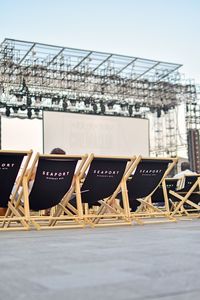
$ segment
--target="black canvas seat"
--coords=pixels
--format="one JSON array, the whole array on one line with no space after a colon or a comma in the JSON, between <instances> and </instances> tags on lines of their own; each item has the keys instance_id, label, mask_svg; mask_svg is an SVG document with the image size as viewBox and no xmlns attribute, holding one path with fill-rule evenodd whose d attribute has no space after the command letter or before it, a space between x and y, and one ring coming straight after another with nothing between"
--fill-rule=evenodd
<instances>
[{"instance_id":1,"label":"black canvas seat","mask_svg":"<svg viewBox=\"0 0 200 300\"><path fill-rule=\"evenodd\" d=\"M6 230L5 224L8 218L11 214L14 221L19 221L24 228L28 228L27 222L23 221L20 214L16 213L15 206L15 199L19 192L20 185L22 184L22 178L25 173L33 151L11 151L1 150L0 153L0 207L7 208L7 212L6 212L5 216L0 218L1 222L1 227Z\"/></svg>"},{"instance_id":2,"label":"black canvas seat","mask_svg":"<svg viewBox=\"0 0 200 300\"><path fill-rule=\"evenodd\" d=\"M75 181L74 177L78 174L87 157L88 156L53 155L55 154L47 155L43 155L37 154L29 173L23 180L23 196L24 208L18 200L18 204L17 209L24 215L24 219L31 225L32 224L38 229L44 229L72 227L83 227L83 225L80 221L80 211L76 208L76 213L73 215L68 212L68 210L63 207L62 202L63 198L68 195L72 191L73 193L75 186ZM59 207L58 211L55 216L52 212L50 215L46 215L44 210L55 208ZM30 179L35 172L35 178L31 183ZM80 208L81 204L76 206Z\"/></svg>"},{"instance_id":3,"label":"black canvas seat","mask_svg":"<svg viewBox=\"0 0 200 300\"><path fill-rule=\"evenodd\" d=\"M129 171L126 176L128 180L127 181L128 198L129 200L130 214L133 218L136 217L165 216L168 220L172 220L169 215L168 208L164 211L157 208L151 200L152 195L158 187L163 181L172 169L177 162L177 158L147 158L139 157L133 166Z\"/></svg>"},{"instance_id":4,"label":"black canvas seat","mask_svg":"<svg viewBox=\"0 0 200 300\"><path fill-rule=\"evenodd\" d=\"M123 193L124 210L119 212L114 208L111 204L115 199L120 190L124 184L123 179L128 166L134 162L135 158L125 157L103 157L91 155L88 161L88 163L83 171L82 176L86 172L87 174L82 185L80 189L81 200L85 208L84 214L83 216L85 221L89 224L93 226L117 225L119 223L119 219L116 218L120 216L120 223L129 224L131 223L127 221L126 215L127 207L127 202L126 195ZM99 206L99 209L95 212L90 210L94 206ZM107 218L109 219L106 225L105 219ZM89 166L88 172L86 171ZM88 211L87 211L86 207L88 207Z\"/></svg>"},{"instance_id":5,"label":"black canvas seat","mask_svg":"<svg viewBox=\"0 0 200 300\"><path fill-rule=\"evenodd\" d=\"M41 156L39 157L37 169L35 178L33 186L29 195L29 205L31 210L37 211L47 209L56 206L61 200L69 189L70 189L75 171L76 166L79 158L57 158Z\"/></svg>"},{"instance_id":6,"label":"black canvas seat","mask_svg":"<svg viewBox=\"0 0 200 300\"><path fill-rule=\"evenodd\" d=\"M94 205L99 205L98 201L110 197L117 188L120 183L126 168L127 162L129 160L123 159L113 159L101 158L96 157L92 161L87 175L83 184L81 188L82 198L82 203L88 203L90 207Z\"/></svg>"}]
</instances>

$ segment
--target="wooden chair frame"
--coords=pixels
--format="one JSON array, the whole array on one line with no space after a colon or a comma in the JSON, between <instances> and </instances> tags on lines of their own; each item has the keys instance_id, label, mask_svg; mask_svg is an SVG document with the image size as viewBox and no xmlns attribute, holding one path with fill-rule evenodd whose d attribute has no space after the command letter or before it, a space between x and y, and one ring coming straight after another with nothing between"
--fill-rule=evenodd
<instances>
[{"instance_id":1,"label":"wooden chair frame","mask_svg":"<svg viewBox=\"0 0 200 300\"><path fill-rule=\"evenodd\" d=\"M8 207L6 212L4 216L0 218L0 230L28 230L29 226L27 221L18 210L16 206L16 197L18 193L22 195L23 191L19 192L20 187L22 186L22 182L32 155L32 150L27 151L1 150L0 153L17 154L24 154L25 156L24 155L25 160L21 170L20 176L16 179L16 185L15 189L13 193L10 197L10 201L8 203ZM14 226L10 227L9 226L10 222L14 223Z\"/></svg>"},{"instance_id":2,"label":"wooden chair frame","mask_svg":"<svg viewBox=\"0 0 200 300\"><path fill-rule=\"evenodd\" d=\"M126 190L125 185L124 177L122 177L121 182L113 193L107 198L99 201L100 206L98 207L96 211L92 211L92 209L89 209L87 203L83 203L83 219L86 225L93 227L115 226L120 225L131 225L131 221L127 218L128 212L128 202ZM93 154L91 154L85 164L81 171L80 175L76 178L79 183L79 187L77 184L78 189L77 190L77 195L81 200L81 183L84 179L85 173L94 159L96 158L117 159L127 159L128 161L125 172L126 173L127 168L129 168L135 160L137 158L133 157L109 156L96 156ZM122 188L123 196L124 209L120 209L114 207L113 203L117 195ZM66 206L66 202L63 204Z\"/></svg>"},{"instance_id":3,"label":"wooden chair frame","mask_svg":"<svg viewBox=\"0 0 200 300\"><path fill-rule=\"evenodd\" d=\"M69 197L69 196L75 188L77 184L76 178L79 174L87 158L87 155L54 155L56 154L40 155L38 152L27 175L23 177L22 184L23 188L21 193L15 205L16 210L23 216L23 220L29 225L29 229L33 225L35 229L39 230L42 229L67 228L80 228L84 227L84 223L81 221L82 217L82 206L80 202L80 198L77 197L77 209L75 209L75 214L71 213L68 209L64 207L62 203L65 198ZM56 213L46 216L36 212L32 212L30 209L29 200L29 196L30 192L28 186L29 181L40 158L48 158L52 159L65 158L69 159L74 158L80 159L80 163L74 175L75 180L72 183L70 188L55 209ZM22 206L21 202L22 196L24 200L24 206ZM10 222L7 222L7 228L10 224Z\"/></svg>"},{"instance_id":4,"label":"wooden chair frame","mask_svg":"<svg viewBox=\"0 0 200 300\"><path fill-rule=\"evenodd\" d=\"M132 221L139 220L140 220L140 224L155 223L172 222L176 221L176 219L170 215L168 199L167 194L166 187L164 183L164 180L174 167L176 164L178 160L178 158L165 158L161 157L157 158L150 158L139 156L135 161L127 172L125 176L125 181L126 183L128 179L137 167L142 160L142 159L153 160L171 160L171 162L161 179L158 183L157 185L146 197L137 199L141 204L137 210L138 211L132 212L131 213L131 209L129 206L129 216ZM158 208L151 202L151 197L160 184L163 184L164 189L163 191L165 196L165 211ZM162 218L164 217L165 219Z\"/></svg>"},{"instance_id":5,"label":"wooden chair frame","mask_svg":"<svg viewBox=\"0 0 200 300\"><path fill-rule=\"evenodd\" d=\"M161 187L162 189L164 201L163 200L165 208L168 213L169 213L171 212L170 207L170 203L172 207L173 206L174 206L173 202L170 200L169 195L170 188L167 188L167 181L169 184L171 180L172 181L176 180L176 184L178 181L178 179L172 178L164 178L164 181L163 179L161 186L160 184L158 188ZM154 192L151 196L152 197L154 196ZM157 190L153 191L156 192L156 191Z\"/></svg>"},{"instance_id":6,"label":"wooden chair frame","mask_svg":"<svg viewBox=\"0 0 200 300\"><path fill-rule=\"evenodd\" d=\"M185 216L185 215L190 217L195 216L200 216L199 212L200 210L200 205L199 205L195 203L191 200L189 199L191 195L195 193L195 194L199 195L199 199L200 197L200 174L197 174L196 176L196 180L193 184L187 192L186 190L183 194L182 192L177 190L176 192L174 191L170 191L170 194L174 196L178 201L180 201L174 208L174 209L171 214L172 218L173 216L180 217ZM184 209L184 204L187 204L191 206L194 213L193 215L187 212L189 212L190 211L185 208ZM197 215L195 214L195 210L198 210ZM184 176L188 178L190 177L190 175ZM191 175L193 177L196 175ZM195 190L198 188L198 191Z\"/></svg>"}]
</instances>

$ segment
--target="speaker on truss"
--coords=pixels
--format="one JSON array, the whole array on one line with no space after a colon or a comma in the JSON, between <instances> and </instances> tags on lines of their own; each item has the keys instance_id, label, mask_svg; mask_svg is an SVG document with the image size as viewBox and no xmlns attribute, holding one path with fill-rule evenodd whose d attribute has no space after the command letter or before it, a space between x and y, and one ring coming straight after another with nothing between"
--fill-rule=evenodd
<instances>
[{"instance_id":1,"label":"speaker on truss","mask_svg":"<svg viewBox=\"0 0 200 300\"><path fill-rule=\"evenodd\" d=\"M191 168L198 173L200 173L200 145L199 130L197 129L188 129L188 133L187 137L188 141L188 152L190 164Z\"/></svg>"},{"instance_id":2,"label":"speaker on truss","mask_svg":"<svg viewBox=\"0 0 200 300\"><path fill-rule=\"evenodd\" d=\"M1 148L1 114L0 116L0 150Z\"/></svg>"}]
</instances>

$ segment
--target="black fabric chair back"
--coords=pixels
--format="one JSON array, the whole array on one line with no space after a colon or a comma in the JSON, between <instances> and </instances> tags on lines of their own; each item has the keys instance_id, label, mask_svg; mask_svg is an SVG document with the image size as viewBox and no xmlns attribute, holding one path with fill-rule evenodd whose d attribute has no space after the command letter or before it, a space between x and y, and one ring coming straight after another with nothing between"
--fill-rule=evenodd
<instances>
[{"instance_id":1,"label":"black fabric chair back","mask_svg":"<svg viewBox=\"0 0 200 300\"><path fill-rule=\"evenodd\" d=\"M199 176L195 175L191 175L189 176L185 176L185 184L183 189L178 190L178 194L179 192L183 197L188 192L195 183L197 180ZM195 192L199 192L199 187L197 186L191 195L190 194L189 200L197 204L200 202L200 194ZM185 209L189 209L192 207L189 204L185 203L184 206Z\"/></svg>"},{"instance_id":2,"label":"black fabric chair back","mask_svg":"<svg viewBox=\"0 0 200 300\"><path fill-rule=\"evenodd\" d=\"M10 153L0 153L0 206L6 208L9 200L10 195L12 190L19 171L24 157L26 156L26 154Z\"/></svg>"},{"instance_id":3,"label":"black fabric chair back","mask_svg":"<svg viewBox=\"0 0 200 300\"><path fill-rule=\"evenodd\" d=\"M189 176L185 176L185 181L184 188L181 189L177 192L183 192L187 193L197 180L198 178L198 176L196 175L191 175ZM199 190L198 187L194 190L196 191Z\"/></svg>"},{"instance_id":4,"label":"black fabric chair back","mask_svg":"<svg viewBox=\"0 0 200 300\"><path fill-rule=\"evenodd\" d=\"M142 159L138 165L136 170L132 177L127 183L128 192L129 198L129 202L130 206L133 211L137 209L138 205L140 205L140 202L136 200L138 199L136 198L142 198L146 197L152 193L152 192L158 185L162 179L167 169L169 164L173 161L171 160L162 160L154 159L156 160L150 159Z\"/></svg>"},{"instance_id":5,"label":"black fabric chair back","mask_svg":"<svg viewBox=\"0 0 200 300\"><path fill-rule=\"evenodd\" d=\"M63 197L68 191L71 186L74 174L78 160L77 158L48 158L40 157L37 168L35 180L32 189L30 193L29 198L30 209L37 211L40 210L50 208L56 205L61 201Z\"/></svg>"},{"instance_id":6,"label":"black fabric chair back","mask_svg":"<svg viewBox=\"0 0 200 300\"><path fill-rule=\"evenodd\" d=\"M156 190L151 197L152 204L153 203L164 203L164 197L162 185L159 185L159 186ZM171 179L166 179L165 182L166 184L167 196L171 198L172 196L173 195L169 195L169 191L172 190L172 191L176 191L178 179L172 178L173 179L169 178Z\"/></svg>"},{"instance_id":7,"label":"black fabric chair back","mask_svg":"<svg viewBox=\"0 0 200 300\"><path fill-rule=\"evenodd\" d=\"M94 158L91 164L87 175L81 189L82 201L83 203L87 203L91 206L94 205L98 205L98 201L108 197L112 195L120 183L124 174L128 160L129 159L99 158Z\"/></svg>"}]
</instances>

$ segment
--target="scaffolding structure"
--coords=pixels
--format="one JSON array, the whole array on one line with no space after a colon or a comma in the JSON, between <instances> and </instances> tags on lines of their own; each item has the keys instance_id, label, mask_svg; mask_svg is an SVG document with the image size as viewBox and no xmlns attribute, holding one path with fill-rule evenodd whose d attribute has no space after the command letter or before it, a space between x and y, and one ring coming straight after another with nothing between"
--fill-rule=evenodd
<instances>
[{"instance_id":1,"label":"scaffolding structure","mask_svg":"<svg viewBox=\"0 0 200 300\"><path fill-rule=\"evenodd\" d=\"M175 115L175 108L183 103L187 103L188 114L186 114L187 128L191 125L194 98L196 93L195 85L183 84L179 71L181 65L177 64L103 52L76 49L6 38L0 45L0 111L8 117L12 117L42 118L42 111L46 110L96 114L114 115L118 116L148 118L155 124L155 129L152 135L151 152L156 155L164 154L173 156L177 155L177 123ZM195 124L200 126L199 120L196 116L196 112L200 113L200 107L195 103Z\"/></svg>"}]
</instances>

